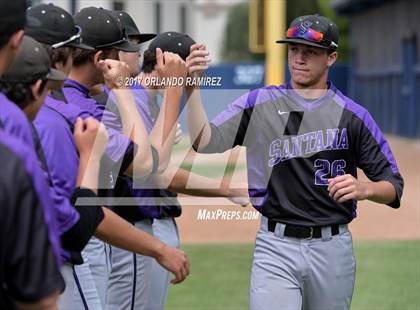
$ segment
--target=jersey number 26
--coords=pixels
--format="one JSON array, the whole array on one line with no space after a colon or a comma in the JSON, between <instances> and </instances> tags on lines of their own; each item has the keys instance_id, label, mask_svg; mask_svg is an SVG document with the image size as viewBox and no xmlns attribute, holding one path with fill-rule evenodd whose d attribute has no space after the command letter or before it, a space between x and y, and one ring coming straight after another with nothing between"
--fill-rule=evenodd
<instances>
[{"instance_id":1,"label":"jersey number 26","mask_svg":"<svg viewBox=\"0 0 420 310\"><path fill-rule=\"evenodd\" d=\"M332 178L341 175L345 174L344 168L346 167L346 161L342 159L334 160L331 164L329 160L322 159L316 159L314 163L314 167L318 170L315 171L315 185L328 186L328 175Z\"/></svg>"}]
</instances>

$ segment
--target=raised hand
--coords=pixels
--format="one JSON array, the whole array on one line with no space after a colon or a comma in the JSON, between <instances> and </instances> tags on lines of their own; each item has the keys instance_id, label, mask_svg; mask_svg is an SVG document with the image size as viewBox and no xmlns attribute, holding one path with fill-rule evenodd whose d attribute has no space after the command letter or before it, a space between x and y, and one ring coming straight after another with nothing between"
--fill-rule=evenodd
<instances>
[{"instance_id":1,"label":"raised hand","mask_svg":"<svg viewBox=\"0 0 420 310\"><path fill-rule=\"evenodd\" d=\"M108 140L108 135L104 125L97 121L96 119L90 117L85 120L78 118L75 125L74 133L74 137L75 143L81 157L86 156L88 157L93 156L98 159L101 158L105 150Z\"/></svg>"},{"instance_id":2,"label":"raised hand","mask_svg":"<svg viewBox=\"0 0 420 310\"><path fill-rule=\"evenodd\" d=\"M206 48L204 44L197 43L192 45L190 49L190 55L186 58L186 62L188 69L188 75L191 77L201 76L206 69L208 69L211 60L209 57L209 53Z\"/></svg>"},{"instance_id":3,"label":"raised hand","mask_svg":"<svg viewBox=\"0 0 420 310\"><path fill-rule=\"evenodd\" d=\"M121 61L110 59L106 59L98 62L98 66L102 71L104 77L104 81L108 88L113 89L124 88L126 83L125 82L128 77L130 77L130 73L129 66L125 63Z\"/></svg>"},{"instance_id":4,"label":"raised hand","mask_svg":"<svg viewBox=\"0 0 420 310\"><path fill-rule=\"evenodd\" d=\"M156 69L160 77L163 78L170 78L174 77L179 78L186 78L187 74L187 69L186 64L178 54L167 52L162 52L160 48L156 48L156 62L157 60Z\"/></svg>"}]
</instances>

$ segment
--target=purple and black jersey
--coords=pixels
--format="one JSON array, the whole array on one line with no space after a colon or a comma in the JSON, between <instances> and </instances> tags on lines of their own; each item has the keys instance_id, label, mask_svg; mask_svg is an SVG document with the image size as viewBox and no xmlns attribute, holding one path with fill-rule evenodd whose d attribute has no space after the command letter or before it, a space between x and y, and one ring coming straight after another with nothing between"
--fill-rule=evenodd
<instances>
[{"instance_id":1,"label":"purple and black jersey","mask_svg":"<svg viewBox=\"0 0 420 310\"><path fill-rule=\"evenodd\" d=\"M11 300L26 302L35 301L47 296L55 291L64 289L64 282L59 271L59 265L58 258L60 250L60 245L56 220L55 211L49 199L48 188L33 149L15 137L0 131L0 161L8 164L2 165L2 172L0 176L0 227L1 231L0 254L0 280L2 284L0 291L0 308L5 309L11 308Z\"/></svg>"},{"instance_id":2,"label":"purple and black jersey","mask_svg":"<svg viewBox=\"0 0 420 310\"><path fill-rule=\"evenodd\" d=\"M118 177L116 194L127 197L132 197L133 202L138 204L127 207L133 209L134 206L138 211L139 218L160 218L162 215L161 208L156 206L156 203L153 197L159 196L160 191L154 188L154 184L152 184L150 178L145 178L134 182L132 177L126 176L120 173ZM144 87L140 86L134 86L130 88L136 105L137 110L143 121L145 128L149 135L153 128L155 119L157 115L152 116L149 106L152 98ZM112 128L122 133L122 121L113 95L105 85L104 92L97 97L100 104L106 106L106 110L112 113L105 114L102 120L107 128ZM135 210L128 213L123 210L128 208L125 206L119 207L114 212L129 220L131 213L135 219Z\"/></svg>"},{"instance_id":3,"label":"purple and black jersey","mask_svg":"<svg viewBox=\"0 0 420 310\"><path fill-rule=\"evenodd\" d=\"M272 220L287 224L307 226L319 226L348 223L356 216L356 201L349 201L341 204L332 199L327 191L328 179L339 175L350 174L357 178L357 168L361 168L371 181L387 180L396 188L397 197L390 207L399 208L403 185L403 181L388 143L368 111L345 96L329 82L329 89L323 96L315 100L305 100L294 91L290 84L266 87L249 92L238 99L211 122L211 139L208 145L199 151L206 153L223 152L237 145L246 146L249 193L254 206L265 216Z\"/></svg>"}]
</instances>

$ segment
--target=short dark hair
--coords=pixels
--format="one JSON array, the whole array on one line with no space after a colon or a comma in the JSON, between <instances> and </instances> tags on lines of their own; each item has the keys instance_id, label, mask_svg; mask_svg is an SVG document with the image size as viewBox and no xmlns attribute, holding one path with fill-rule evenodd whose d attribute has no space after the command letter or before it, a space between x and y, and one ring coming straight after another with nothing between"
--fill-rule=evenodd
<instances>
[{"instance_id":1,"label":"short dark hair","mask_svg":"<svg viewBox=\"0 0 420 310\"><path fill-rule=\"evenodd\" d=\"M28 83L19 83L11 82L0 80L0 89L7 97L11 101L18 105L20 109L24 109L35 100L32 93L31 86L37 82L35 81ZM39 92L42 93L45 87L48 80L43 78L40 88Z\"/></svg>"},{"instance_id":2,"label":"short dark hair","mask_svg":"<svg viewBox=\"0 0 420 310\"><path fill-rule=\"evenodd\" d=\"M142 70L144 73L150 73L154 70L157 63L156 58L156 53L149 50L146 50L143 55L143 59Z\"/></svg>"},{"instance_id":3,"label":"short dark hair","mask_svg":"<svg viewBox=\"0 0 420 310\"><path fill-rule=\"evenodd\" d=\"M14 34L12 33L6 34L2 33L0 36L0 49L4 47L9 41L11 37Z\"/></svg>"},{"instance_id":4,"label":"short dark hair","mask_svg":"<svg viewBox=\"0 0 420 310\"><path fill-rule=\"evenodd\" d=\"M53 68L55 63L61 63L65 64L72 53L74 48L65 46L57 48L52 48L51 45L47 44L42 44L48 53L50 58L51 65Z\"/></svg>"},{"instance_id":5,"label":"short dark hair","mask_svg":"<svg viewBox=\"0 0 420 310\"><path fill-rule=\"evenodd\" d=\"M89 62L93 62L93 58L95 54L99 51L103 51L103 55L102 59L106 59L109 56L113 49L108 49L94 50L94 51L77 48L75 48L72 53L73 57L73 66L76 67L83 65Z\"/></svg>"}]
</instances>

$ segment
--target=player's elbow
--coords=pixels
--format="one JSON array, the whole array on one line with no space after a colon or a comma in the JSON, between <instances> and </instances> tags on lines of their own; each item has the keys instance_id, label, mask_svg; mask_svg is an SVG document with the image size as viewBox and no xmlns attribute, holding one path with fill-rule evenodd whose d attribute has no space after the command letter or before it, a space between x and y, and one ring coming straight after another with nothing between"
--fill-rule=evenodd
<instances>
[{"instance_id":1,"label":"player's elbow","mask_svg":"<svg viewBox=\"0 0 420 310\"><path fill-rule=\"evenodd\" d=\"M133 177L138 178L146 177L150 175L152 173L153 169L153 158L152 153L150 150L146 152L138 152L138 153L134 159L133 166L134 170L133 173Z\"/></svg>"}]
</instances>

